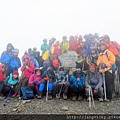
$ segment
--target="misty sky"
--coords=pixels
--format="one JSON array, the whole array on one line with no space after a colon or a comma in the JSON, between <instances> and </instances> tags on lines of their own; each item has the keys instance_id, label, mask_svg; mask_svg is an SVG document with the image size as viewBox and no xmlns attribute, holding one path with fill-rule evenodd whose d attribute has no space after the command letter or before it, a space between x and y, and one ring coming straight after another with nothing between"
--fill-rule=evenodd
<instances>
[{"instance_id":1,"label":"misty sky","mask_svg":"<svg viewBox=\"0 0 120 120\"><path fill-rule=\"evenodd\" d=\"M120 0L0 0L0 42L1 40L0 49L0 53L6 49L6 47L7 43L11 42L16 48L20 49L20 55L22 55L24 51L31 47L31 48L35 46L36 46L38 50L40 50L40 46L43 38L48 38L48 41L52 36L56 36L57 40L61 40L62 36L65 35L69 36L70 35L80 34L83 35L87 33L93 33L97 32L101 35L106 34L108 34L112 40L118 41L120 44L120 33L119 35L120 29Z\"/></svg>"}]
</instances>

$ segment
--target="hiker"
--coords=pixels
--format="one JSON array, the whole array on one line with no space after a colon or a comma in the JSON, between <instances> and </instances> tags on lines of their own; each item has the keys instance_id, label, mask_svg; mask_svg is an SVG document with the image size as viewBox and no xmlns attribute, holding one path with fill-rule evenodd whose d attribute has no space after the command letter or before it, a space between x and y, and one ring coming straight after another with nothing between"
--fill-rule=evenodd
<instances>
[{"instance_id":1,"label":"hiker","mask_svg":"<svg viewBox=\"0 0 120 120\"><path fill-rule=\"evenodd\" d=\"M34 54L32 51L29 55L30 56L30 60L34 65L35 68L39 68L39 64L37 60L35 59Z\"/></svg>"},{"instance_id":2,"label":"hiker","mask_svg":"<svg viewBox=\"0 0 120 120\"><path fill-rule=\"evenodd\" d=\"M54 52L54 44L53 43L55 42L55 38L52 39L52 37L49 41L49 46L48 44L47 49L42 56L43 61L44 60L51 59L52 56Z\"/></svg>"},{"instance_id":3,"label":"hiker","mask_svg":"<svg viewBox=\"0 0 120 120\"><path fill-rule=\"evenodd\" d=\"M100 38L98 33L94 33L94 37L95 37L97 43L99 43Z\"/></svg>"},{"instance_id":4,"label":"hiker","mask_svg":"<svg viewBox=\"0 0 120 120\"><path fill-rule=\"evenodd\" d=\"M9 65L9 71L10 75L12 72L17 70L18 72L18 70L21 66L21 62L19 56L18 58L19 50L20 49L15 48L13 51L13 55L11 57Z\"/></svg>"},{"instance_id":5,"label":"hiker","mask_svg":"<svg viewBox=\"0 0 120 120\"><path fill-rule=\"evenodd\" d=\"M54 45L54 53L52 53L58 56L61 54L60 43L59 41L56 41Z\"/></svg>"},{"instance_id":6,"label":"hiker","mask_svg":"<svg viewBox=\"0 0 120 120\"><path fill-rule=\"evenodd\" d=\"M64 95L63 96L63 99L66 100L67 98L68 91L70 84L68 80L68 75L65 70L65 68L61 66L58 71L58 73L56 77L56 82L54 82L54 92L53 92L57 99L60 98L60 94Z\"/></svg>"},{"instance_id":7,"label":"hiker","mask_svg":"<svg viewBox=\"0 0 120 120\"><path fill-rule=\"evenodd\" d=\"M41 74L42 76L42 69L38 68L37 67L34 71L34 74L30 76L28 83L28 86L34 91L34 95L35 93L38 98L38 90L39 86L42 81Z\"/></svg>"},{"instance_id":8,"label":"hiker","mask_svg":"<svg viewBox=\"0 0 120 120\"><path fill-rule=\"evenodd\" d=\"M0 64L0 99L4 99L3 95L2 91L3 92L4 85L4 81L6 77L6 69L4 64Z\"/></svg>"},{"instance_id":9,"label":"hiker","mask_svg":"<svg viewBox=\"0 0 120 120\"><path fill-rule=\"evenodd\" d=\"M43 44L41 45L42 57L44 53L48 50L47 39L48 38L44 38L43 40Z\"/></svg>"},{"instance_id":10,"label":"hiker","mask_svg":"<svg viewBox=\"0 0 120 120\"><path fill-rule=\"evenodd\" d=\"M4 64L5 64L7 72L7 76L10 76L8 75L12 72L9 70L10 66L9 62L10 63L11 56L12 58L14 46L10 43L8 43L6 48L6 52L5 50L1 55L1 63Z\"/></svg>"},{"instance_id":11,"label":"hiker","mask_svg":"<svg viewBox=\"0 0 120 120\"><path fill-rule=\"evenodd\" d=\"M51 38L49 41L48 49L49 53L49 56L51 59L54 52L54 43L56 39L55 38Z\"/></svg>"},{"instance_id":12,"label":"hiker","mask_svg":"<svg viewBox=\"0 0 120 120\"><path fill-rule=\"evenodd\" d=\"M83 49L84 51L84 44L83 39L81 34L78 38L78 43L77 54L83 55L82 54Z\"/></svg>"},{"instance_id":13,"label":"hiker","mask_svg":"<svg viewBox=\"0 0 120 120\"><path fill-rule=\"evenodd\" d=\"M67 36L63 36L62 38L62 42L60 43L60 47L62 51L62 53L63 53L69 50L69 42L67 40Z\"/></svg>"},{"instance_id":14,"label":"hiker","mask_svg":"<svg viewBox=\"0 0 120 120\"><path fill-rule=\"evenodd\" d=\"M84 37L85 40L84 45L86 51L89 57L91 56L90 45L91 47L92 41L89 35L87 34L85 34Z\"/></svg>"},{"instance_id":15,"label":"hiker","mask_svg":"<svg viewBox=\"0 0 120 120\"><path fill-rule=\"evenodd\" d=\"M93 96L98 98L98 99L101 103L103 100L103 86L102 88L103 82L102 77L100 73L96 71L96 65L94 63L90 63L89 67L89 71L87 72L85 84L86 88L86 94L88 98L89 96L89 91L91 86L93 92ZM90 84L90 88L89 86Z\"/></svg>"},{"instance_id":16,"label":"hiker","mask_svg":"<svg viewBox=\"0 0 120 120\"><path fill-rule=\"evenodd\" d=\"M120 57L120 45L115 41L110 41L110 37L106 34L102 36L102 41L104 41L108 46L108 50L112 52L115 56L116 58L119 57Z\"/></svg>"},{"instance_id":17,"label":"hiker","mask_svg":"<svg viewBox=\"0 0 120 120\"><path fill-rule=\"evenodd\" d=\"M31 61L30 63L30 56L29 55L25 55L24 58L23 62L23 66L21 67L22 75L20 80L18 86L17 85L15 92L16 90L15 95L15 96L20 97L21 96L20 91L21 87L26 86L28 85L28 81L31 75L33 74L34 70L34 65Z\"/></svg>"},{"instance_id":18,"label":"hiker","mask_svg":"<svg viewBox=\"0 0 120 120\"><path fill-rule=\"evenodd\" d=\"M40 52L38 51L35 53L38 55L35 59L38 61L39 65L39 67L42 67L43 65L43 60L41 55L40 57Z\"/></svg>"},{"instance_id":19,"label":"hiker","mask_svg":"<svg viewBox=\"0 0 120 120\"><path fill-rule=\"evenodd\" d=\"M14 73L11 73L9 77L8 75L4 81L4 86L3 93L6 97L11 89L12 89L12 92L13 96L12 94L13 98L15 94L13 93L15 93L15 89L18 83L19 79L19 74L17 70L15 71L12 72Z\"/></svg>"},{"instance_id":20,"label":"hiker","mask_svg":"<svg viewBox=\"0 0 120 120\"><path fill-rule=\"evenodd\" d=\"M96 47L94 46L95 47L90 47L91 52L91 56L89 57L90 63L95 63L93 64L97 65L98 56L98 52Z\"/></svg>"},{"instance_id":21,"label":"hiker","mask_svg":"<svg viewBox=\"0 0 120 120\"><path fill-rule=\"evenodd\" d=\"M52 58L52 68L57 72L59 66L61 66L61 63L56 54L54 54Z\"/></svg>"},{"instance_id":22,"label":"hiker","mask_svg":"<svg viewBox=\"0 0 120 120\"><path fill-rule=\"evenodd\" d=\"M55 78L55 75L53 69L49 63L45 63L44 61L43 66L43 70L42 68L43 72L43 73L41 77L42 77L42 81L39 86L38 94L38 98L40 98L41 99L43 95L43 94L46 90L47 93L47 87L45 86L48 86L48 99L52 99L53 95L52 97L53 91L53 86L54 88L53 82Z\"/></svg>"},{"instance_id":23,"label":"hiker","mask_svg":"<svg viewBox=\"0 0 120 120\"><path fill-rule=\"evenodd\" d=\"M112 66L115 62L115 57L112 53L112 52L108 50L108 46L105 42L101 42L100 45L100 49L101 51L98 57L97 64L98 68L99 66L99 71L100 73L104 72L105 74L105 78L106 90L106 94L107 100L105 101L110 101L112 98L112 69L111 68Z\"/></svg>"},{"instance_id":24,"label":"hiker","mask_svg":"<svg viewBox=\"0 0 120 120\"><path fill-rule=\"evenodd\" d=\"M76 68L80 68L81 67L81 63L83 60L82 54L81 56L79 53L77 59L76 64Z\"/></svg>"},{"instance_id":25,"label":"hiker","mask_svg":"<svg viewBox=\"0 0 120 120\"><path fill-rule=\"evenodd\" d=\"M78 45L78 41L76 39L75 40L73 35L72 34L69 38L69 50L77 52Z\"/></svg>"},{"instance_id":26,"label":"hiker","mask_svg":"<svg viewBox=\"0 0 120 120\"><path fill-rule=\"evenodd\" d=\"M76 100L77 97L79 99L77 100L82 100L85 92L85 78L83 74L83 73L80 68L77 68L75 72L73 72L73 75L70 79L70 89L72 97L72 100Z\"/></svg>"},{"instance_id":27,"label":"hiker","mask_svg":"<svg viewBox=\"0 0 120 120\"><path fill-rule=\"evenodd\" d=\"M79 63L79 67L82 71L87 72L85 71L89 70L89 58L86 50L83 50L82 53L82 60L83 58L82 62Z\"/></svg>"}]
</instances>

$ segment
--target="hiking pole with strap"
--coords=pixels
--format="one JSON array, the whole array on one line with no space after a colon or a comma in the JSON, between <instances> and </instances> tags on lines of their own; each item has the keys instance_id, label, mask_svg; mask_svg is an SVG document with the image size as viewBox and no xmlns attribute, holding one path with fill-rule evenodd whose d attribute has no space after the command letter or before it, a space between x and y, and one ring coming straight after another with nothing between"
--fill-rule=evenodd
<instances>
[{"instance_id":1,"label":"hiking pole with strap","mask_svg":"<svg viewBox=\"0 0 120 120\"><path fill-rule=\"evenodd\" d=\"M91 86L90 85L90 90L92 101L94 109L95 108L94 97L93 99L93 94Z\"/></svg>"},{"instance_id":2,"label":"hiking pole with strap","mask_svg":"<svg viewBox=\"0 0 120 120\"><path fill-rule=\"evenodd\" d=\"M105 80L105 76L104 69L102 69L103 82L104 86L104 95L105 99L104 97L105 101L107 100L106 95L106 87Z\"/></svg>"},{"instance_id":3,"label":"hiking pole with strap","mask_svg":"<svg viewBox=\"0 0 120 120\"><path fill-rule=\"evenodd\" d=\"M91 88L89 84L89 99L88 97L89 103L89 107L91 107Z\"/></svg>"},{"instance_id":4,"label":"hiking pole with strap","mask_svg":"<svg viewBox=\"0 0 120 120\"><path fill-rule=\"evenodd\" d=\"M11 93L12 89L11 87L10 90L5 100L3 105L6 106L7 101Z\"/></svg>"},{"instance_id":5,"label":"hiking pole with strap","mask_svg":"<svg viewBox=\"0 0 120 120\"><path fill-rule=\"evenodd\" d=\"M46 97L46 101L48 101L48 92L49 80L47 80L47 86Z\"/></svg>"},{"instance_id":6,"label":"hiking pole with strap","mask_svg":"<svg viewBox=\"0 0 120 120\"><path fill-rule=\"evenodd\" d=\"M63 84L62 84L58 95L60 99L61 91L62 93Z\"/></svg>"}]
</instances>

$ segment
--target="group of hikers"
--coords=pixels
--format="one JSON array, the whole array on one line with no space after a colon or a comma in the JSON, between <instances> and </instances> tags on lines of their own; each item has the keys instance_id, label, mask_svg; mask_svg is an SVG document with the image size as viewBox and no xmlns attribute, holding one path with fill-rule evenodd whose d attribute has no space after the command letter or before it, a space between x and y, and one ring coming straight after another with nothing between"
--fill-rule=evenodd
<instances>
[{"instance_id":1,"label":"group of hikers","mask_svg":"<svg viewBox=\"0 0 120 120\"><path fill-rule=\"evenodd\" d=\"M1 54L0 63L1 61L0 68L0 98L2 99L3 97L8 95L9 91L11 91L11 97L24 97L24 87L30 88L25 92L30 94L29 90L33 91L34 96L39 99L48 94L48 99L52 99L55 96L58 100L62 96L66 100L69 96L73 100L82 100L85 96L88 98L90 94L90 90L92 90L93 96L102 102L106 96L106 101L110 101L112 98L115 91L114 78L115 71L117 71L118 76L120 77L118 73L119 73L120 69L120 45L115 41L111 41L109 36L106 34L101 37L96 32L94 35L90 33L91 34L85 34L82 38L82 35L78 36L78 35L73 36L71 35L67 41L67 36L62 36L62 42L57 41L56 38L50 38L48 45L46 37L43 40L43 44L39 47L42 52L40 56L40 53L36 47L27 49L21 59L18 56L20 50L16 48L10 43L8 43L5 51ZM76 62L76 68L71 77L69 74L69 70L64 67L59 59L59 55L66 53L68 51L74 51L78 54L78 58ZM18 69L22 70L21 71L21 77L19 74Z\"/></svg>"}]
</instances>

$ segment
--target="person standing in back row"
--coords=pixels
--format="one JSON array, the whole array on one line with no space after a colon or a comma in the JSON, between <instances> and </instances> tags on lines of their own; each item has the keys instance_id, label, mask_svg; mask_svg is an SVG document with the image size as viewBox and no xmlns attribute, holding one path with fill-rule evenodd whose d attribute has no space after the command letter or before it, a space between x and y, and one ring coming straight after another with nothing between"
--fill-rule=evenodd
<instances>
[{"instance_id":1,"label":"person standing in back row","mask_svg":"<svg viewBox=\"0 0 120 120\"><path fill-rule=\"evenodd\" d=\"M106 89L106 93L107 101L110 101L112 98L112 72L111 68L112 66L115 62L115 57L112 53L112 52L108 50L108 47L106 43L105 42L101 42L100 45L100 49L101 51L98 58L97 63L98 68L99 66L99 71L100 73L104 72L105 74L105 79Z\"/></svg>"}]
</instances>

